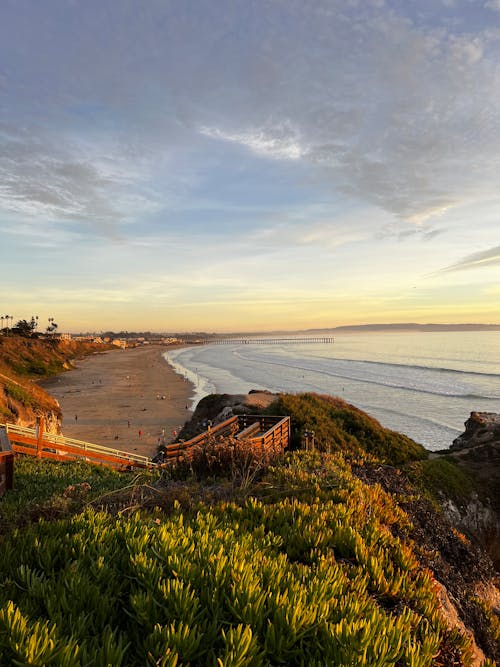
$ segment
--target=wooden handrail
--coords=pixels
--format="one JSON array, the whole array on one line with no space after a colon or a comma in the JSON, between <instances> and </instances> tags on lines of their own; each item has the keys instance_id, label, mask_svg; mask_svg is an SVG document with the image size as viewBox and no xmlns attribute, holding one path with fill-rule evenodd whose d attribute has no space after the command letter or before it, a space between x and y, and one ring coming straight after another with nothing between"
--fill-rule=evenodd
<instances>
[{"instance_id":1,"label":"wooden handrail","mask_svg":"<svg viewBox=\"0 0 500 667\"><path fill-rule=\"evenodd\" d=\"M107 447L54 434L43 432L43 421L41 420L36 429L10 424L0 424L5 431L12 445L12 451L36 456L40 458L49 458L58 460L81 459L96 463L102 463L114 466L131 466L145 468L156 467L149 457Z\"/></svg>"},{"instance_id":2,"label":"wooden handrail","mask_svg":"<svg viewBox=\"0 0 500 667\"><path fill-rule=\"evenodd\" d=\"M58 434L47 433L40 428L36 429L10 424L0 424L0 427L4 427L10 440L13 442L21 441L25 444L35 444L38 450L49 447L62 450L66 447L70 447L76 450L82 450L79 452L82 456L103 455L108 455L120 459L124 459L145 465L151 464L151 460L149 457L88 442L66 437Z\"/></svg>"}]
</instances>

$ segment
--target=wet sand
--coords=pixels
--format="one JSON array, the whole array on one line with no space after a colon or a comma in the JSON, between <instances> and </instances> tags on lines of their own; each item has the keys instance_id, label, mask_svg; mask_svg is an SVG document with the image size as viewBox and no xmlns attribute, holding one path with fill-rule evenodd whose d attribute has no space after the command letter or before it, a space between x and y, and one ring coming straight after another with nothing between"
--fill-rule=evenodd
<instances>
[{"instance_id":1,"label":"wet sand","mask_svg":"<svg viewBox=\"0 0 500 667\"><path fill-rule=\"evenodd\" d=\"M75 369L44 382L43 386L60 404L63 414L62 435L122 450L150 456L156 452L160 437L164 437L166 444L174 439L174 431L178 431L191 416L192 385L172 370L162 356L168 348L159 344L123 350L119 349L96 354L77 361Z\"/></svg>"}]
</instances>

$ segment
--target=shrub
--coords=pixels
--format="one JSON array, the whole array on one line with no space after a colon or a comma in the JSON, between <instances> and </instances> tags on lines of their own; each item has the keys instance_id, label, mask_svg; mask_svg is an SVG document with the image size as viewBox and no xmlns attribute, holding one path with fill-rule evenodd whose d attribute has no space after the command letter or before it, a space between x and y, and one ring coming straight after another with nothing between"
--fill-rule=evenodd
<instances>
[{"instance_id":1,"label":"shrub","mask_svg":"<svg viewBox=\"0 0 500 667\"><path fill-rule=\"evenodd\" d=\"M265 448L250 440L238 439L233 437L215 438L206 445L193 447L185 459L177 464L177 473L182 472L187 468L200 478L212 477L216 476L228 478L235 484L244 488L261 476L270 466L278 461L282 454L281 448L270 446Z\"/></svg>"},{"instance_id":2,"label":"shrub","mask_svg":"<svg viewBox=\"0 0 500 667\"><path fill-rule=\"evenodd\" d=\"M474 484L470 476L467 472L456 463L450 460L440 457L414 463L407 467L408 478L419 488L427 492L435 499L439 501L443 499L443 496L452 500L457 504L461 506L469 500L471 495L474 490Z\"/></svg>"},{"instance_id":3,"label":"shrub","mask_svg":"<svg viewBox=\"0 0 500 667\"><path fill-rule=\"evenodd\" d=\"M268 414L290 415L294 439L292 444L299 448L302 435L305 430L315 430L315 445L322 451L341 451L351 459L362 458L368 459L374 457L386 463L397 465L411 461L427 458L428 454L424 448L406 436L382 427L379 422L362 411L336 397L307 393L298 395L282 394L267 410Z\"/></svg>"},{"instance_id":4,"label":"shrub","mask_svg":"<svg viewBox=\"0 0 500 667\"><path fill-rule=\"evenodd\" d=\"M20 402L23 406L28 407L32 406L34 401L32 396L29 393L29 392L19 385L11 382L7 382L5 386L5 393L14 400Z\"/></svg>"}]
</instances>

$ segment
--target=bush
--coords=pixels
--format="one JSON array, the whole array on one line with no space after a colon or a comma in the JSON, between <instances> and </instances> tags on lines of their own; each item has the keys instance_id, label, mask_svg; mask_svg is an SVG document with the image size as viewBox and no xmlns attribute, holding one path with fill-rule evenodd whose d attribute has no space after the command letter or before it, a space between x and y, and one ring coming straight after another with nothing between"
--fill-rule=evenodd
<instances>
[{"instance_id":1,"label":"bush","mask_svg":"<svg viewBox=\"0 0 500 667\"><path fill-rule=\"evenodd\" d=\"M19 385L8 382L5 386L5 390L6 394L14 400L20 402L23 406L28 407L32 406L34 402L33 397L24 388Z\"/></svg>"},{"instance_id":2,"label":"bush","mask_svg":"<svg viewBox=\"0 0 500 667\"><path fill-rule=\"evenodd\" d=\"M227 438L215 438L206 445L193 447L188 456L182 461L177 464L177 473L190 469L198 478L215 477L222 477L230 479L234 484L245 488L259 477L273 464L277 462L282 455L281 448L270 446L265 448L247 439Z\"/></svg>"},{"instance_id":3,"label":"bush","mask_svg":"<svg viewBox=\"0 0 500 667\"><path fill-rule=\"evenodd\" d=\"M407 474L411 481L419 488L430 494L434 499L441 501L444 497L453 500L458 506L462 506L469 500L471 495L474 490L474 484L469 474L455 462L440 457L414 463L407 468Z\"/></svg>"}]
</instances>

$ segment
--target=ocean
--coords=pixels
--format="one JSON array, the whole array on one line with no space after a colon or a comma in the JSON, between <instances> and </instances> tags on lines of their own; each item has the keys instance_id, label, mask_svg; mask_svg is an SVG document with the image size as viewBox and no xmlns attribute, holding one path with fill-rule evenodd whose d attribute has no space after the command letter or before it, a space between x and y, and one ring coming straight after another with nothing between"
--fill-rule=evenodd
<instances>
[{"instance_id":1,"label":"ocean","mask_svg":"<svg viewBox=\"0 0 500 667\"><path fill-rule=\"evenodd\" d=\"M177 372L181 373L194 384L193 406L204 396L211 393L246 393L252 389L265 389L275 392L314 392L338 396L376 418L383 426L405 434L431 450L447 448L464 429L464 423L471 411L500 412L500 331L461 332L347 333L335 335L333 343L259 344L202 345L176 349L166 353L165 358Z\"/></svg>"}]
</instances>

